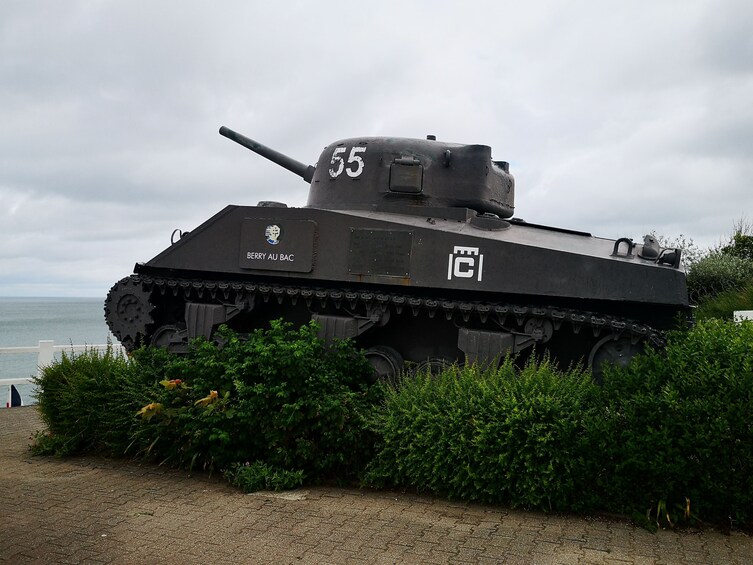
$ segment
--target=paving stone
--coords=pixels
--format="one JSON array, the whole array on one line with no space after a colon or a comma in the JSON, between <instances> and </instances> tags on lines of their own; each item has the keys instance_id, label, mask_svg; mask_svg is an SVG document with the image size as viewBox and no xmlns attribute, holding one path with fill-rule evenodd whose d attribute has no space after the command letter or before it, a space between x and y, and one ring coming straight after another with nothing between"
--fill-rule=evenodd
<instances>
[{"instance_id":1,"label":"paving stone","mask_svg":"<svg viewBox=\"0 0 753 565\"><path fill-rule=\"evenodd\" d=\"M143 563L192 564L281 563L322 564L361 563L394 564L398 563L551 564L665 564L726 563L742 565L752 563L753 539L739 531L727 536L712 530L650 533L622 520L545 514L454 502L401 493L317 487L296 492L292 500L275 493L245 495L219 478L129 461L87 457L60 459L29 456L29 439L42 425L35 407L0 409L0 491L4 497L0 510L0 564L65 563L139 564Z\"/></svg>"}]
</instances>

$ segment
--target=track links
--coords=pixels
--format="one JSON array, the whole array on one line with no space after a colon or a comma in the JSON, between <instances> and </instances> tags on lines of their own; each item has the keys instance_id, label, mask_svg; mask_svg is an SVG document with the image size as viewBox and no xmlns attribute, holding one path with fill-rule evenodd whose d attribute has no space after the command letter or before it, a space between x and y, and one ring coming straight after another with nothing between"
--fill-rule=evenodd
<instances>
[{"instance_id":1,"label":"track links","mask_svg":"<svg viewBox=\"0 0 753 565\"><path fill-rule=\"evenodd\" d=\"M429 317L444 316L449 320L457 314L466 322L476 315L483 324L492 316L502 327L510 316L519 326L531 318L550 321L555 331L559 330L563 323L570 323L575 334L584 331L591 331L596 338L608 330L615 338L628 337L635 342L644 340L656 347L664 346L664 340L660 332L650 326L629 319L572 309L495 302L461 301L450 299L423 298L407 294L379 292L366 290L334 289L300 286L232 281L218 281L195 279L177 279L132 275L114 285L111 294L121 285L143 285L143 290L150 294L155 291L162 295L169 293L175 296L182 294L187 300L192 297L228 303L237 303L250 297L258 297L264 301L275 300L280 304L287 299L294 304L299 300L304 300L307 306L317 303L324 307L330 302L338 309L344 304L354 310L361 304L368 309L393 307L399 315L407 307L415 316L425 311ZM118 336L117 320L111 320L108 313L108 319L114 334Z\"/></svg>"}]
</instances>

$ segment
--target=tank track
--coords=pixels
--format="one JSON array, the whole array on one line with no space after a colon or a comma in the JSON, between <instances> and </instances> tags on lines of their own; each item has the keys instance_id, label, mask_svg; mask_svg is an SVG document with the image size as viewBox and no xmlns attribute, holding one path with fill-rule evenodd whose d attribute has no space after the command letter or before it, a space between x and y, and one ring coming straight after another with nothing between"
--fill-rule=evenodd
<instances>
[{"instance_id":1,"label":"tank track","mask_svg":"<svg viewBox=\"0 0 753 565\"><path fill-rule=\"evenodd\" d=\"M616 339L628 337L633 343L643 340L655 347L662 347L665 343L661 332L645 324L629 319L580 310L535 305L428 298L407 294L366 290L335 289L261 282L255 283L248 282L154 277L141 275L132 275L121 280L112 287L105 304L106 318L114 334L128 347L136 342L137 334L147 335L147 328L153 321L150 313L142 317L140 329L136 329L132 320L124 321L117 316L117 305L112 302L126 288L143 289L143 296L149 296L156 292L163 296L169 293L175 297L182 296L186 299L209 300L232 304L252 298L267 302L274 300L281 304L288 299L294 304L299 300L304 300L307 306L333 304L337 310L344 306L354 310L362 305L367 309L392 307L399 314L405 309L411 310L414 316L425 312L431 318L438 315L450 320L458 314L466 324L475 316L484 324L491 318L502 327L511 316L519 326L529 319L550 321L555 332L565 324L570 324L575 335L583 331L592 332L595 338L604 337L607 332ZM146 313L152 312L152 305L144 304L141 310Z\"/></svg>"}]
</instances>

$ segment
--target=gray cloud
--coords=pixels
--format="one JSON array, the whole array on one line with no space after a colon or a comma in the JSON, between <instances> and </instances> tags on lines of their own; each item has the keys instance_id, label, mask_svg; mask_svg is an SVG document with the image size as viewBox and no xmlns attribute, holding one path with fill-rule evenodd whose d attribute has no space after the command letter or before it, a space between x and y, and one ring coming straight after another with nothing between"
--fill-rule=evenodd
<instances>
[{"instance_id":1,"label":"gray cloud","mask_svg":"<svg viewBox=\"0 0 753 565\"><path fill-rule=\"evenodd\" d=\"M511 2L382 2L364 5L347 2L230 2L214 5L195 2L104 2L51 3L3 2L0 12L0 295L104 295L110 285L167 246L173 228L191 229L228 204L252 204L269 198L303 206L307 196L306 183L217 135L218 126L225 124L307 163L314 163L323 147L336 139L369 135L422 137L431 132L443 140L491 145L496 159L510 160L517 183L517 213L528 220L592 232L596 235L639 238L651 229L668 236L685 234L703 245L713 245L753 208L749 184L753 174L753 5L742 0L627 3L545 1L525 6Z\"/></svg>"}]
</instances>

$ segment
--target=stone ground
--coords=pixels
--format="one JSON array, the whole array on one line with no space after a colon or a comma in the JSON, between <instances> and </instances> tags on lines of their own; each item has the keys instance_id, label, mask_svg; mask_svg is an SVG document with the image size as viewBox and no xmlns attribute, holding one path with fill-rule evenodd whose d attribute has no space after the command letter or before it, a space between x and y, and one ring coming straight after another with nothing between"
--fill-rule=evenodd
<instances>
[{"instance_id":1,"label":"stone ground","mask_svg":"<svg viewBox=\"0 0 753 565\"><path fill-rule=\"evenodd\" d=\"M753 538L737 531L729 535L710 530L650 533L623 520L543 514L496 507L453 503L438 499L387 492L319 487L279 494L261 493L246 495L217 479L149 465L94 457L60 459L29 456L29 437L43 426L34 407L0 410L0 563L296 563L445 563L574 564L578 563L653 564L753 563Z\"/></svg>"}]
</instances>

